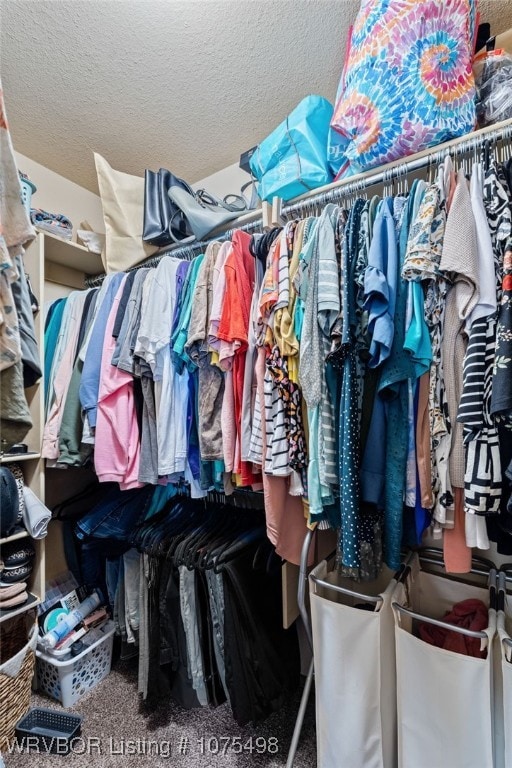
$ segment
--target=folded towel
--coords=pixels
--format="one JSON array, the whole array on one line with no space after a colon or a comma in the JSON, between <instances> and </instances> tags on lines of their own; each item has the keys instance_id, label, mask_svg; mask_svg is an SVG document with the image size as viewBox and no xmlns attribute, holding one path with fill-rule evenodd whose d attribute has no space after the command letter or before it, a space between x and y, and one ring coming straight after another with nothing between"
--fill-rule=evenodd
<instances>
[{"instance_id":1,"label":"folded towel","mask_svg":"<svg viewBox=\"0 0 512 768\"><path fill-rule=\"evenodd\" d=\"M24 493L25 505L23 516L23 522L31 537L35 539L43 539L47 534L48 524L51 518L51 512L28 486L24 486L23 493Z\"/></svg>"},{"instance_id":2,"label":"folded towel","mask_svg":"<svg viewBox=\"0 0 512 768\"><path fill-rule=\"evenodd\" d=\"M23 591L15 596L7 599L0 598L0 610L9 609L21 605L27 601L28 597L28 591Z\"/></svg>"},{"instance_id":3,"label":"folded towel","mask_svg":"<svg viewBox=\"0 0 512 768\"><path fill-rule=\"evenodd\" d=\"M31 208L31 219L33 224L38 228L52 233L60 237L71 240L73 227L71 222L67 217L62 214L55 214L39 209Z\"/></svg>"},{"instance_id":4,"label":"folded towel","mask_svg":"<svg viewBox=\"0 0 512 768\"><path fill-rule=\"evenodd\" d=\"M5 586L0 586L0 603L2 603L9 599L14 597L26 590L27 586L27 582L20 582Z\"/></svg>"}]
</instances>

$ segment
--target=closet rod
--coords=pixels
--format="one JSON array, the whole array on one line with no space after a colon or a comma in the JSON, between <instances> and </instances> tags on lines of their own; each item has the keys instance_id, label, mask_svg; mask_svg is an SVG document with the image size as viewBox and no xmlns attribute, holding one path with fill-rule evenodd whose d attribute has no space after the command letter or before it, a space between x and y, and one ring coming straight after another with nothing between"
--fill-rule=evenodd
<instances>
[{"instance_id":1,"label":"closet rod","mask_svg":"<svg viewBox=\"0 0 512 768\"><path fill-rule=\"evenodd\" d=\"M481 149L488 144L512 139L512 118L437 146L383 166L377 171L371 170L323 187L297 198L283 207L282 214L285 219L292 219L303 214L311 214L329 203L334 203L352 195L361 193L369 187L382 184L386 185L403 178L414 172L437 165L448 155L466 155ZM210 242L230 239L236 230L249 231L262 227L262 213L257 211L238 220L240 224L204 241L193 242L185 246L172 246L147 259L133 267L129 271L147 267L155 267L165 255L169 255L184 259L189 259L205 250ZM100 285L105 277L104 273L93 277L86 277L86 287L94 287ZM252 217L250 221L243 220Z\"/></svg>"}]
</instances>

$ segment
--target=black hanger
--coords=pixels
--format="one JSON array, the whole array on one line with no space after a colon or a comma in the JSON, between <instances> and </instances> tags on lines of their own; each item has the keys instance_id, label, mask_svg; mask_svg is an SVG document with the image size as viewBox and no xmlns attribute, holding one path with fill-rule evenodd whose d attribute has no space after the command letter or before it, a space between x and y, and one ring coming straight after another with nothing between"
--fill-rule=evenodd
<instances>
[{"instance_id":1,"label":"black hanger","mask_svg":"<svg viewBox=\"0 0 512 768\"><path fill-rule=\"evenodd\" d=\"M236 539L226 546L217 554L216 559L212 567L215 573L220 573L224 564L235 557L248 547L253 545L259 540L268 540L266 536L266 526L263 525L258 527L249 529L239 535Z\"/></svg>"},{"instance_id":2,"label":"black hanger","mask_svg":"<svg viewBox=\"0 0 512 768\"><path fill-rule=\"evenodd\" d=\"M218 523L212 532L208 545L200 552L195 560L194 565L204 570L213 567L213 563L216 551L221 550L226 546L230 544L243 528L244 525L243 518L233 513L233 510L226 506L218 513L223 515L221 523Z\"/></svg>"},{"instance_id":3,"label":"black hanger","mask_svg":"<svg viewBox=\"0 0 512 768\"><path fill-rule=\"evenodd\" d=\"M161 535L162 528L169 524L170 519L172 519L174 510L181 502L181 497L175 496L166 502L161 510L149 519L144 519L132 535L130 541L132 545L143 551L150 548L153 537Z\"/></svg>"},{"instance_id":4,"label":"black hanger","mask_svg":"<svg viewBox=\"0 0 512 768\"><path fill-rule=\"evenodd\" d=\"M75 515L64 515L65 510L78 504L83 501L100 493L103 496L107 494L111 489L118 487L114 484L107 484L111 487L104 487L105 484L100 485L97 481L94 481L79 492L59 503L52 509L52 514L55 519L61 520L73 518Z\"/></svg>"}]
</instances>

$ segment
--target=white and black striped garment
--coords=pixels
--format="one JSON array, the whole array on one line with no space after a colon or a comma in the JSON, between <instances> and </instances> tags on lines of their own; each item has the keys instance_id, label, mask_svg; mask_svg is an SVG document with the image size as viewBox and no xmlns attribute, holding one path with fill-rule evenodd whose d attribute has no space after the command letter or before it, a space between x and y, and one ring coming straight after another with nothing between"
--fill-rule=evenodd
<instances>
[{"instance_id":1,"label":"white and black striped garment","mask_svg":"<svg viewBox=\"0 0 512 768\"><path fill-rule=\"evenodd\" d=\"M490 514L499 512L502 489L502 479L498 432L490 411L493 369L495 354L496 332L496 316L475 320L471 329L463 369L463 388L457 420L464 424L465 462L464 487L464 507L474 514Z\"/></svg>"},{"instance_id":2,"label":"white and black striped garment","mask_svg":"<svg viewBox=\"0 0 512 768\"><path fill-rule=\"evenodd\" d=\"M254 407L250 441L250 446L247 460L259 466L261 466L263 462L263 450L262 427L260 400L259 394L257 395L254 402Z\"/></svg>"},{"instance_id":3,"label":"white and black striped garment","mask_svg":"<svg viewBox=\"0 0 512 768\"><path fill-rule=\"evenodd\" d=\"M261 467L263 464L263 446L262 413L262 406L260 394L257 387L256 396L254 402L254 409L252 417L252 424L248 460L256 465ZM262 366L264 367L263 351L260 347L256 357L255 372L256 381L259 381L260 370Z\"/></svg>"},{"instance_id":4,"label":"white and black striped garment","mask_svg":"<svg viewBox=\"0 0 512 768\"><path fill-rule=\"evenodd\" d=\"M285 404L272 374L268 370L265 372L264 387L265 417L266 425L266 445L264 469L265 473L275 476L287 476L291 474L291 469L289 465L289 449L285 413Z\"/></svg>"},{"instance_id":5,"label":"white and black striped garment","mask_svg":"<svg viewBox=\"0 0 512 768\"><path fill-rule=\"evenodd\" d=\"M483 196L484 204L495 257L495 269L497 285L497 299L499 304L501 298L501 287L503 264L503 258L507 241L512 232L512 202L503 169L491 158L485 173Z\"/></svg>"},{"instance_id":6,"label":"white and black striped garment","mask_svg":"<svg viewBox=\"0 0 512 768\"><path fill-rule=\"evenodd\" d=\"M482 515L499 513L502 489L501 463L497 430L495 426L483 428L476 438L467 443L466 450L466 463L464 493L464 507L473 513Z\"/></svg>"},{"instance_id":7,"label":"white and black striped garment","mask_svg":"<svg viewBox=\"0 0 512 768\"><path fill-rule=\"evenodd\" d=\"M472 325L463 366L463 387L456 421L465 425L465 435L480 430L484 425L484 415L485 387L489 398L492 384L492 377L486 377L486 350L488 331L488 318L477 319ZM494 355L494 341L492 341L492 350L491 374Z\"/></svg>"}]
</instances>

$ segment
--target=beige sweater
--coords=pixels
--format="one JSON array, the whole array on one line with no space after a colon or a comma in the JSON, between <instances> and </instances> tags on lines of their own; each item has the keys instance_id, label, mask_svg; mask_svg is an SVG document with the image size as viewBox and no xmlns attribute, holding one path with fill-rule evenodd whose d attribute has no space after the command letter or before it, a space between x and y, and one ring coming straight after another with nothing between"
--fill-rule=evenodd
<instances>
[{"instance_id":1,"label":"beige sweater","mask_svg":"<svg viewBox=\"0 0 512 768\"><path fill-rule=\"evenodd\" d=\"M453 283L446 297L445 324L441 348L444 370L445 388L449 417L452 429L452 437L449 464L449 474L452 487L464 488L464 466L463 425L457 422L456 418L463 386L463 362L467 345L466 322L478 301L478 253L476 227L473 214L468 182L460 169L457 178L457 183L447 220L440 268Z\"/></svg>"}]
</instances>

